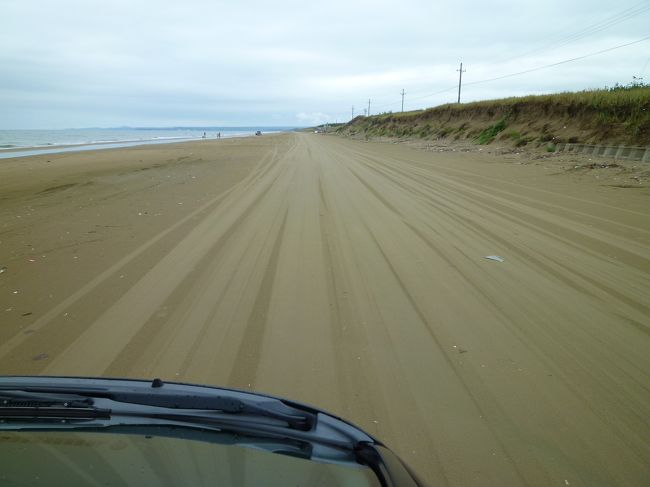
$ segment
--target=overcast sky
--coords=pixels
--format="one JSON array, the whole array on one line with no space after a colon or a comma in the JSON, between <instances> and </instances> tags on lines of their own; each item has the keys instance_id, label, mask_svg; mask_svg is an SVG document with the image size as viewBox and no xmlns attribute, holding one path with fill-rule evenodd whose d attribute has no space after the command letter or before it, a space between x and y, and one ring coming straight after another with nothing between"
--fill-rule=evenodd
<instances>
[{"instance_id":1,"label":"overcast sky","mask_svg":"<svg viewBox=\"0 0 650 487\"><path fill-rule=\"evenodd\" d=\"M0 0L0 125L1 129L136 126L226 126L259 125L295 126L350 119L352 105L359 115L371 100L371 112L401 110L401 89L406 90L405 110L423 108L456 101L459 61L465 65L463 101L601 87L629 83L635 75L650 81L650 40L551 68L486 83L472 83L590 54L650 36L650 0L546 0L542 1L506 0L403 0L396 2L346 0L308 1L94 0Z\"/></svg>"}]
</instances>

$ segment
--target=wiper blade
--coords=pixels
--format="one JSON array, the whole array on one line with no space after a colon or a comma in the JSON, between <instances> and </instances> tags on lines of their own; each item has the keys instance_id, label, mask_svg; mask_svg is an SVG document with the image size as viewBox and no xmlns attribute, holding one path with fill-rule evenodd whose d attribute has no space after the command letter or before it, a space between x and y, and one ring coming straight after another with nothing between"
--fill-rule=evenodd
<instances>
[{"instance_id":1,"label":"wiper blade","mask_svg":"<svg viewBox=\"0 0 650 487\"><path fill-rule=\"evenodd\" d=\"M64 393L42 393L28 392L24 390L0 390L0 407L41 407L57 405L63 405L66 407L88 407L94 404L92 398L80 395Z\"/></svg>"},{"instance_id":2,"label":"wiper blade","mask_svg":"<svg viewBox=\"0 0 650 487\"><path fill-rule=\"evenodd\" d=\"M110 419L110 410L93 407L94 402L91 398L70 394L44 393L34 393L17 390L1 390L0 395L0 421L23 420L28 418L35 419L45 419L49 420L56 419L66 420L85 419Z\"/></svg>"}]
</instances>

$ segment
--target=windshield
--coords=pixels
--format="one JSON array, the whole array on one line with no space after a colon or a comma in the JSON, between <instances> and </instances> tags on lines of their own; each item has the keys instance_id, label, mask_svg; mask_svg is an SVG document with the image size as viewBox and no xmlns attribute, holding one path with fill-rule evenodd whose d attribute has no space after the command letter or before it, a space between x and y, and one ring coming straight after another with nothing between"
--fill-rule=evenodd
<instances>
[{"instance_id":1,"label":"windshield","mask_svg":"<svg viewBox=\"0 0 650 487\"><path fill-rule=\"evenodd\" d=\"M359 465L355 467L315 462L238 446L229 446L196 440L186 433L174 431L175 438L163 436L164 431L149 429L143 432L134 429L131 433L116 434L87 432L32 432L26 433L0 432L0 456L4 460L0 480L5 485L87 485L99 484L110 486L135 485L151 486L158 485L258 485L281 486L302 484L324 486L354 485L359 486L379 486L378 482L372 471Z\"/></svg>"},{"instance_id":2,"label":"windshield","mask_svg":"<svg viewBox=\"0 0 650 487\"><path fill-rule=\"evenodd\" d=\"M650 89L650 4L647 0L495 1L311 2L4 0L0 16L0 376L141 379L150 390L169 383L198 384L270 395L312 407L302 424L255 410L291 438L309 441L323 416L342 418L366 434L337 445L364 469L374 457L360 447L386 448L428 483L446 485L643 485L650 476ZM0 404L1 445L30 462L42 455L50 476L57 462L70 472L82 462L102 470L85 474L99 482L140 472L166 479L176 463L170 454L184 439L82 431L6 432L3 421L13 413L45 424L44 406L13 382L10 400L26 399L18 412ZM291 485L301 474L311 482L368 481L368 470L327 463L317 455L296 460L251 446L190 442L177 475L229 479L243 468L247 479L271 478ZM231 414L229 426L250 414L208 402L210 413L194 422L215 420L211 414ZM200 463L209 457L234 458L228 472L201 463L190 474L190 456ZM122 472L114 472L128 457L137 462ZM258 473L248 472L249 461L260 458ZM169 399L177 406L199 399ZM388 472L390 460L376 460Z\"/></svg>"}]
</instances>

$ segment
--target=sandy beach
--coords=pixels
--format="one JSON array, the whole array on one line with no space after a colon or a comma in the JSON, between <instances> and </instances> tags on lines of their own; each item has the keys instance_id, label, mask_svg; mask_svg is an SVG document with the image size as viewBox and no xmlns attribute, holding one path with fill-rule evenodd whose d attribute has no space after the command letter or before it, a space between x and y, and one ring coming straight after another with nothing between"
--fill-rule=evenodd
<instances>
[{"instance_id":1,"label":"sandy beach","mask_svg":"<svg viewBox=\"0 0 650 487\"><path fill-rule=\"evenodd\" d=\"M94 375L177 380L252 389L310 403L351 420L384 441L432 485L642 486L650 476L650 191L627 177L626 168L591 167L589 161L566 159L534 160L474 153L428 152L399 145L359 142L321 135L290 134L17 158L0 161L0 374Z\"/></svg>"}]
</instances>

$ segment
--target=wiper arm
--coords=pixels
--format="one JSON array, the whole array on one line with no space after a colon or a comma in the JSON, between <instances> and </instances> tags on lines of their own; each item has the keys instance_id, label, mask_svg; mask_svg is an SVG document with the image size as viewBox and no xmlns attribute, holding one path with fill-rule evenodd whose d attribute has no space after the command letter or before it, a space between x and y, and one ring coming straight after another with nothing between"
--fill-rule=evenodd
<instances>
[{"instance_id":1,"label":"wiper arm","mask_svg":"<svg viewBox=\"0 0 650 487\"><path fill-rule=\"evenodd\" d=\"M167 396L135 392L99 393L93 389L93 397L87 397L78 389L75 393L59 392L45 392L30 390L6 390L0 390L0 423L21 423L24 429L26 423L42 425L56 423L61 425L110 426L117 424L152 424L163 421L179 424L191 424L205 428L273 437L291 436L301 440L310 440L310 424L315 420L309 412L305 412L271 401L253 404L237 398L188 394ZM100 420L101 424L95 424L94 420ZM291 413L279 410L283 408Z\"/></svg>"},{"instance_id":2,"label":"wiper arm","mask_svg":"<svg viewBox=\"0 0 650 487\"><path fill-rule=\"evenodd\" d=\"M307 431L313 426L316 417L308 412L287 407L277 401L259 402L255 403L247 402L237 398L211 395L190 394L182 395L163 395L138 392L112 392L102 396L118 402L173 409L200 410L220 412L232 415L248 415L261 416L286 422L290 428Z\"/></svg>"},{"instance_id":3,"label":"wiper arm","mask_svg":"<svg viewBox=\"0 0 650 487\"><path fill-rule=\"evenodd\" d=\"M110 412L121 414L125 412L125 405L134 405L154 408L148 414L140 410L140 415L152 417L194 416L209 419L210 414L222 420L232 415L265 418L283 422L291 429L302 431L309 431L315 423L315 415L307 411L287 406L281 402L272 400L251 402L232 397L202 394L166 394L159 390L155 392L143 391L110 391L94 388L73 388L65 390L59 388L55 391L47 387L31 387L20 390L0 389L0 419L10 417L70 418L74 417L87 418L110 418ZM103 409L93 406L97 403L104 405Z\"/></svg>"}]
</instances>

